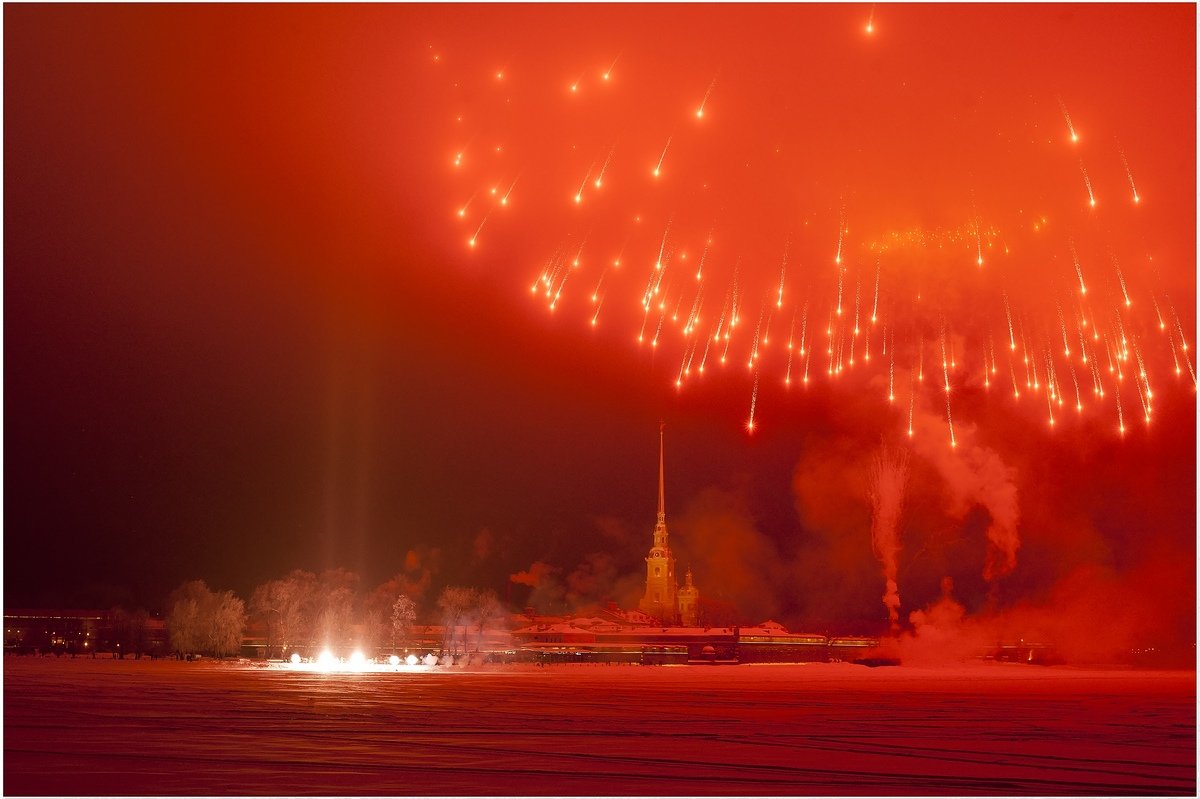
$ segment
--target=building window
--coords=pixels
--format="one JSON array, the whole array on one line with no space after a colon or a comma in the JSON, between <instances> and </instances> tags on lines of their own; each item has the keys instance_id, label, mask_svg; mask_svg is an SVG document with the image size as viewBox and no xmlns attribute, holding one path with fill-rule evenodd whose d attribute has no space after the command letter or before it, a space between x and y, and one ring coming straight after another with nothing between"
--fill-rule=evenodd
<instances>
[{"instance_id":1,"label":"building window","mask_svg":"<svg viewBox=\"0 0 1200 799\"><path fill-rule=\"evenodd\" d=\"M660 568L656 567L654 570L654 576L656 577L660 576Z\"/></svg>"}]
</instances>

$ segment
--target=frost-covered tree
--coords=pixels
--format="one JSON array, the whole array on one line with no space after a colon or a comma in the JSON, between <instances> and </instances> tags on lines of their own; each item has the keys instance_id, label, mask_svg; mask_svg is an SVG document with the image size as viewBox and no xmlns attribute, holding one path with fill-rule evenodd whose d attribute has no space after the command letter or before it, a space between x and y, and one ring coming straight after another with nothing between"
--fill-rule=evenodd
<instances>
[{"instance_id":1,"label":"frost-covered tree","mask_svg":"<svg viewBox=\"0 0 1200 799\"><path fill-rule=\"evenodd\" d=\"M313 600L316 578L314 574L300 570L295 570L283 578L267 582L257 587L251 596L250 609L252 614L263 621L267 628L268 646L268 658L276 646L285 657L289 649L308 644L312 634L306 630L308 623L307 617Z\"/></svg>"},{"instance_id":2,"label":"frost-covered tree","mask_svg":"<svg viewBox=\"0 0 1200 799\"><path fill-rule=\"evenodd\" d=\"M202 580L184 582L173 594L169 601L167 624L172 648L181 654L198 653L220 656L235 654L240 650L246 619L245 603L230 591L213 593Z\"/></svg>"},{"instance_id":3,"label":"frost-covered tree","mask_svg":"<svg viewBox=\"0 0 1200 799\"><path fill-rule=\"evenodd\" d=\"M209 589L203 581L196 580L184 583L173 592L168 602L169 608L166 619L166 624L172 649L181 654L195 653L201 651L203 638L202 619L202 608L210 594Z\"/></svg>"},{"instance_id":4,"label":"frost-covered tree","mask_svg":"<svg viewBox=\"0 0 1200 799\"><path fill-rule=\"evenodd\" d=\"M315 618L315 630L319 646L328 646L336 648L343 648L352 641L356 619L355 609L359 579L357 574L341 568L327 570L322 573L318 581L315 598L316 613Z\"/></svg>"},{"instance_id":5,"label":"frost-covered tree","mask_svg":"<svg viewBox=\"0 0 1200 799\"><path fill-rule=\"evenodd\" d=\"M217 656L235 655L240 651L247 615L244 601L231 591L227 590L218 594L212 594L207 608L206 651Z\"/></svg>"},{"instance_id":6,"label":"frost-covered tree","mask_svg":"<svg viewBox=\"0 0 1200 799\"><path fill-rule=\"evenodd\" d=\"M402 646L407 650L408 638L416 618L416 606L412 599L401 593L395 600L392 606L391 623L393 639L392 643L394 651L396 644L396 638L399 637Z\"/></svg>"}]
</instances>

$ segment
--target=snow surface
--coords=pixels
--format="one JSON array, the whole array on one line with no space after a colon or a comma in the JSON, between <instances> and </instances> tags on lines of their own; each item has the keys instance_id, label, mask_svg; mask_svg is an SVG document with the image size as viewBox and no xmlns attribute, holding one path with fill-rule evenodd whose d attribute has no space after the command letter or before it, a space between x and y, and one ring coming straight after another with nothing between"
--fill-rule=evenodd
<instances>
[{"instance_id":1,"label":"snow surface","mask_svg":"<svg viewBox=\"0 0 1200 799\"><path fill-rule=\"evenodd\" d=\"M941 668L868 668L847 664L656 667L591 665L404 668L385 672L323 674L260 664L5 657L4 662L4 795L202 794L807 795L1133 794L1196 795L1196 673L1160 672L981 663Z\"/></svg>"}]
</instances>

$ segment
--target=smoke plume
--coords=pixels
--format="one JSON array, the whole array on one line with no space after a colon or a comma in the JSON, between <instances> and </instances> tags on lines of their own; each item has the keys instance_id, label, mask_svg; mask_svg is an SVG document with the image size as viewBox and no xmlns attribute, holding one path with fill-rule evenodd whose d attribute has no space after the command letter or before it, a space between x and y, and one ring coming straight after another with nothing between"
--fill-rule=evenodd
<instances>
[{"instance_id":1,"label":"smoke plume","mask_svg":"<svg viewBox=\"0 0 1200 799\"><path fill-rule=\"evenodd\" d=\"M908 452L904 450L894 450L882 445L872 462L869 496L872 508L872 521L871 530L873 551L881 563L885 584L885 592L882 599L888 613L889 622L893 631L898 629L900 601L897 579L897 557L900 550L899 525L908 475Z\"/></svg>"}]
</instances>

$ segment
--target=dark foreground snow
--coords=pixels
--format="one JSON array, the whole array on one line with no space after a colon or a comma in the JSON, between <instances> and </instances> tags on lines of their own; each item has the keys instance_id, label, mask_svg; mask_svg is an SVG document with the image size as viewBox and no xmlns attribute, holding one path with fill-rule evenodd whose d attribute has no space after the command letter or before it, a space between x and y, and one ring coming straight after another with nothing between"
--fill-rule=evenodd
<instances>
[{"instance_id":1,"label":"dark foreground snow","mask_svg":"<svg viewBox=\"0 0 1200 799\"><path fill-rule=\"evenodd\" d=\"M1196 705L1194 672L1109 671L979 663L948 668L867 668L850 665L687 667L584 666L418 669L387 673L325 674L234 664L132 661L4 658L4 794L693 794L1196 794Z\"/></svg>"}]
</instances>

